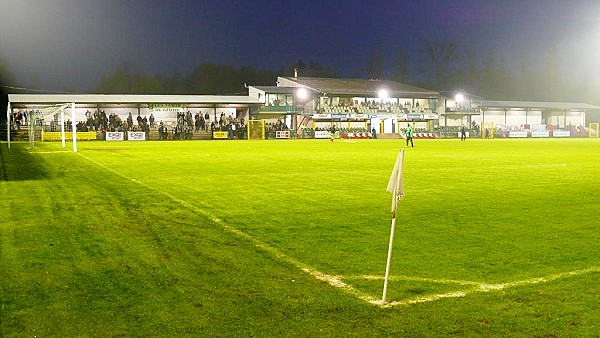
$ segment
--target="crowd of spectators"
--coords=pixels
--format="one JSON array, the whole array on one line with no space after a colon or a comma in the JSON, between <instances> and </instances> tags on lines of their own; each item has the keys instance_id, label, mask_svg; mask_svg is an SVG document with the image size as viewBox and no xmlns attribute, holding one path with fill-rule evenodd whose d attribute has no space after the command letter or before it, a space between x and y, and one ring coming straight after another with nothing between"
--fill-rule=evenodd
<instances>
[{"instance_id":1,"label":"crowd of spectators","mask_svg":"<svg viewBox=\"0 0 600 338\"><path fill-rule=\"evenodd\" d=\"M232 115L227 116L222 112L220 115L219 120L211 123L210 125L210 129L212 132L219 131L228 133L228 138L231 139L237 138L239 139L246 138L246 124L244 118L237 118Z\"/></svg>"},{"instance_id":2,"label":"crowd of spectators","mask_svg":"<svg viewBox=\"0 0 600 338\"><path fill-rule=\"evenodd\" d=\"M359 102L354 100L346 101L340 101L337 105L327 104L323 105L323 113L335 113L339 112L348 113L360 113L367 114L365 113L383 112L395 114L424 113L423 112L432 110L420 106L419 101L416 101L414 105L409 101L404 102L404 104L397 102L383 102L380 100L367 100Z\"/></svg>"},{"instance_id":3,"label":"crowd of spectators","mask_svg":"<svg viewBox=\"0 0 600 338\"><path fill-rule=\"evenodd\" d=\"M10 122L11 130L20 130L22 125L28 125L28 117L27 113L23 113L20 111L11 114L10 117L11 121Z\"/></svg>"},{"instance_id":4,"label":"crowd of spectators","mask_svg":"<svg viewBox=\"0 0 600 338\"><path fill-rule=\"evenodd\" d=\"M267 133L271 132L282 131L286 131L289 129L287 125L280 119L279 119L274 123L266 123L265 126L265 130Z\"/></svg>"}]
</instances>

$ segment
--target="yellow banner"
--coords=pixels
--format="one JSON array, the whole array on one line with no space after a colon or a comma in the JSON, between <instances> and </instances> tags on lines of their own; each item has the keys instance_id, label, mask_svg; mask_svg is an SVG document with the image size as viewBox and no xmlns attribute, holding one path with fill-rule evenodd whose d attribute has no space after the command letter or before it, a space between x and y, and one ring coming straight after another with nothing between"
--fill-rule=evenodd
<instances>
[{"instance_id":1,"label":"yellow banner","mask_svg":"<svg viewBox=\"0 0 600 338\"><path fill-rule=\"evenodd\" d=\"M62 139L60 132L42 132L42 141L61 141ZM76 137L78 141L83 140L97 140L97 134L94 130L94 132L77 132ZM72 140L73 138L72 132L65 132L65 137L66 141Z\"/></svg>"},{"instance_id":2,"label":"yellow banner","mask_svg":"<svg viewBox=\"0 0 600 338\"><path fill-rule=\"evenodd\" d=\"M213 138L216 139L227 139L228 137L228 132L224 131L214 131L213 134Z\"/></svg>"}]
</instances>

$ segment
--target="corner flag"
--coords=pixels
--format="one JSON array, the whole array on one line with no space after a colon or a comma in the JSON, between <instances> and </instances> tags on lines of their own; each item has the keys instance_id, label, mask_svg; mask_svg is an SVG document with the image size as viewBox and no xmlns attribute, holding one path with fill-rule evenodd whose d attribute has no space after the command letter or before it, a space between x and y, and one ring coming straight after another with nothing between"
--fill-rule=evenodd
<instances>
[{"instance_id":1,"label":"corner flag","mask_svg":"<svg viewBox=\"0 0 600 338\"><path fill-rule=\"evenodd\" d=\"M386 267L382 300L382 304L386 304L386 298L390 271L392 252L397 212L397 203L404 195L403 165L404 159L404 149L401 149L396 160L386 191L392 193L392 207L391 205L392 217L389 246Z\"/></svg>"},{"instance_id":2,"label":"corner flag","mask_svg":"<svg viewBox=\"0 0 600 338\"><path fill-rule=\"evenodd\" d=\"M398 155L391 175L388 183L386 191L392 193L392 202L391 211L395 213L397 205L398 200L400 200L404 195L403 165L404 159L404 149L401 149Z\"/></svg>"}]
</instances>

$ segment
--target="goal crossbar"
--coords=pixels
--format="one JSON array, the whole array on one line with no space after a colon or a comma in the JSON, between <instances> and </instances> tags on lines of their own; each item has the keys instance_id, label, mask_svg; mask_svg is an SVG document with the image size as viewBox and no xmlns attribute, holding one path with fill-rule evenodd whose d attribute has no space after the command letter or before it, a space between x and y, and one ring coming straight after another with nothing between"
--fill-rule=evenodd
<instances>
[{"instance_id":1,"label":"goal crossbar","mask_svg":"<svg viewBox=\"0 0 600 338\"><path fill-rule=\"evenodd\" d=\"M64 149L66 146L65 133L65 109L70 106L71 108L70 114L66 114L71 117L72 120L75 121L75 103L61 103L53 106L39 107L33 107L30 111L26 112L29 123L29 139L30 147L34 148L35 138L35 131L36 121L50 117L54 118L56 114L60 113L60 119L62 146ZM7 137L8 149L11 145L11 128L13 127L12 122L10 104L7 107ZM76 153L76 137L74 129L73 132L73 149Z\"/></svg>"}]
</instances>

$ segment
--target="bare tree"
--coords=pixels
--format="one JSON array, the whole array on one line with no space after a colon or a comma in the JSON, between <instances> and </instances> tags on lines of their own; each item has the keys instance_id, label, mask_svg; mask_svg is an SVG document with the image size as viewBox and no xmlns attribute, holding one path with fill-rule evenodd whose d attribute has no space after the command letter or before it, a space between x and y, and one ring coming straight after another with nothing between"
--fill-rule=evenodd
<instances>
[{"instance_id":1,"label":"bare tree","mask_svg":"<svg viewBox=\"0 0 600 338\"><path fill-rule=\"evenodd\" d=\"M367 75L369 79L381 79L384 74L384 58L383 53L379 50L373 49L369 56L367 67Z\"/></svg>"},{"instance_id":2,"label":"bare tree","mask_svg":"<svg viewBox=\"0 0 600 338\"><path fill-rule=\"evenodd\" d=\"M423 71L425 82L431 85L439 86L444 84L446 80L452 73L454 64L458 59L458 47L454 42L438 39L426 41L423 47L424 60Z\"/></svg>"},{"instance_id":3,"label":"bare tree","mask_svg":"<svg viewBox=\"0 0 600 338\"><path fill-rule=\"evenodd\" d=\"M401 51L397 56L396 61L393 72L392 79L395 81L402 83L406 83L410 82L410 77L411 79L409 60L407 51Z\"/></svg>"}]
</instances>

